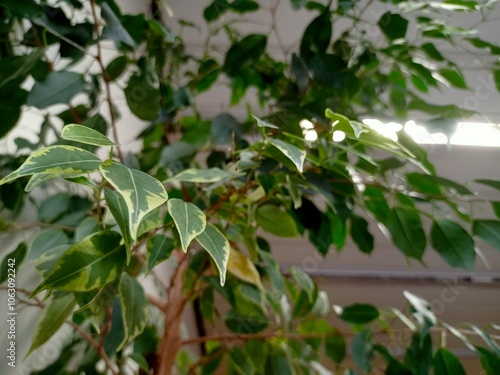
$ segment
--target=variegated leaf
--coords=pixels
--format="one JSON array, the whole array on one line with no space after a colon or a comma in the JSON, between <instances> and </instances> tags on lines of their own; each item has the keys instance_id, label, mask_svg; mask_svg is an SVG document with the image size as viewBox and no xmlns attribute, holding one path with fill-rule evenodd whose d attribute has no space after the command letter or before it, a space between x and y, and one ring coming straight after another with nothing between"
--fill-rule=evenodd
<instances>
[{"instance_id":1,"label":"variegated leaf","mask_svg":"<svg viewBox=\"0 0 500 375\"><path fill-rule=\"evenodd\" d=\"M109 138L97 131L93 129L86 126L74 124L65 125L62 131L61 136L63 139L96 146L118 146L118 144L112 142Z\"/></svg>"},{"instance_id":2,"label":"variegated leaf","mask_svg":"<svg viewBox=\"0 0 500 375\"><path fill-rule=\"evenodd\" d=\"M139 237L143 234L155 229L162 225L163 218L160 214L160 210L157 208L146 215L142 220L139 226L138 230L137 237Z\"/></svg>"},{"instance_id":3,"label":"variegated leaf","mask_svg":"<svg viewBox=\"0 0 500 375\"><path fill-rule=\"evenodd\" d=\"M257 121L257 125L262 128L262 127L275 129L279 129L279 127L275 125L261 119L257 117L252 115L253 118Z\"/></svg>"},{"instance_id":4,"label":"variegated leaf","mask_svg":"<svg viewBox=\"0 0 500 375\"><path fill-rule=\"evenodd\" d=\"M72 146L50 146L36 151L30 155L27 159L19 168L8 175L0 181L0 185L10 182L20 177L40 173L58 175L71 175L75 176L97 171L101 162L97 156L88 151Z\"/></svg>"},{"instance_id":5,"label":"variegated leaf","mask_svg":"<svg viewBox=\"0 0 500 375\"><path fill-rule=\"evenodd\" d=\"M25 188L25 192L29 192L42 183L47 181L51 179L60 178L65 178L78 177L82 175L76 174L61 174L63 175L52 174L38 173L33 175L32 175Z\"/></svg>"},{"instance_id":6,"label":"variegated leaf","mask_svg":"<svg viewBox=\"0 0 500 375\"><path fill-rule=\"evenodd\" d=\"M37 324L30 348L26 356L27 357L36 349L42 345L51 338L64 323L68 317L72 312L76 302L74 297L71 293L58 297L52 300L52 302L45 307Z\"/></svg>"},{"instance_id":7,"label":"variegated leaf","mask_svg":"<svg viewBox=\"0 0 500 375\"><path fill-rule=\"evenodd\" d=\"M119 233L111 231L103 231L92 235L73 245L60 257L54 268L41 284L37 287L33 293L35 295L46 289L56 289L60 290L81 292L93 290L103 286L114 280L120 273L126 261L126 252L124 248L120 243L122 237Z\"/></svg>"},{"instance_id":8,"label":"variegated leaf","mask_svg":"<svg viewBox=\"0 0 500 375\"><path fill-rule=\"evenodd\" d=\"M50 248L40 256L37 259L35 263L35 267L42 278L45 277L53 270L59 259L69 248L72 245L66 244L61 244L63 245L58 245Z\"/></svg>"},{"instance_id":9,"label":"variegated leaf","mask_svg":"<svg viewBox=\"0 0 500 375\"><path fill-rule=\"evenodd\" d=\"M157 234L152 237L148 242L147 247L147 266L146 273L148 273L158 264L169 257L175 247L175 243L173 239L169 237L163 235Z\"/></svg>"},{"instance_id":10,"label":"variegated leaf","mask_svg":"<svg viewBox=\"0 0 500 375\"><path fill-rule=\"evenodd\" d=\"M140 334L142 333L148 322L149 304L147 297L142 286L134 279L126 273L124 273L120 285L120 300L122 308L122 318L124 323L125 337L118 350L123 347L129 342Z\"/></svg>"},{"instance_id":11,"label":"variegated leaf","mask_svg":"<svg viewBox=\"0 0 500 375\"><path fill-rule=\"evenodd\" d=\"M182 247L185 253L186 252L191 241L205 230L206 224L206 219L205 215L197 206L192 203L187 203L179 199L173 198L168 201L168 209L174 221L180 237Z\"/></svg>"},{"instance_id":12,"label":"variegated leaf","mask_svg":"<svg viewBox=\"0 0 500 375\"><path fill-rule=\"evenodd\" d=\"M147 214L167 201L168 195L163 185L158 180L144 172L129 168L115 161L109 160L101 163L100 170L105 179L109 181L123 198L128 209L128 224L132 240L136 239L139 226L142 220Z\"/></svg>"},{"instance_id":13,"label":"variegated leaf","mask_svg":"<svg viewBox=\"0 0 500 375\"><path fill-rule=\"evenodd\" d=\"M203 170L195 169L187 169L178 174L171 178L171 180L196 183L212 183L219 182L232 176L229 173L219 168L213 168Z\"/></svg>"},{"instance_id":14,"label":"variegated leaf","mask_svg":"<svg viewBox=\"0 0 500 375\"><path fill-rule=\"evenodd\" d=\"M278 139L269 139L269 142L279 150L289 159L290 159L300 173L304 172L303 171L303 166L306 156L306 152L296 146Z\"/></svg>"},{"instance_id":15,"label":"variegated leaf","mask_svg":"<svg viewBox=\"0 0 500 375\"><path fill-rule=\"evenodd\" d=\"M252 261L243 254L241 252L233 250L230 253L227 266L227 270L236 277L241 280L255 285L261 289L264 289L261 280L260 275Z\"/></svg>"},{"instance_id":16,"label":"variegated leaf","mask_svg":"<svg viewBox=\"0 0 500 375\"><path fill-rule=\"evenodd\" d=\"M123 197L117 191L106 188L104 192L105 199L112 214L122 233L124 243L126 247L127 253L127 264L129 263L130 257L131 246L134 241L131 236L130 232L129 219L129 215L127 206Z\"/></svg>"},{"instance_id":17,"label":"variegated leaf","mask_svg":"<svg viewBox=\"0 0 500 375\"><path fill-rule=\"evenodd\" d=\"M221 233L217 227L208 222L204 231L204 232L197 236L197 241L206 249L213 259L220 273L220 282L222 286L225 284L227 265L230 252L230 244L226 237Z\"/></svg>"}]
</instances>

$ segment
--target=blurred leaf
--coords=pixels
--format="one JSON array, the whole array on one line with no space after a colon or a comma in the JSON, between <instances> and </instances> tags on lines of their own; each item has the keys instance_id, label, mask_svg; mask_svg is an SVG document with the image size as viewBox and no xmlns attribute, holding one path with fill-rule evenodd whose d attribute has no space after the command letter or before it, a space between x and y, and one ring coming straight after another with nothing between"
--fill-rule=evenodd
<instances>
[{"instance_id":1,"label":"blurred leaf","mask_svg":"<svg viewBox=\"0 0 500 375\"><path fill-rule=\"evenodd\" d=\"M303 166L306 156L306 152L296 146L281 140L277 139L268 139L270 143L283 153L287 158L291 160L296 167L301 174L303 171Z\"/></svg>"},{"instance_id":2,"label":"blurred leaf","mask_svg":"<svg viewBox=\"0 0 500 375\"><path fill-rule=\"evenodd\" d=\"M265 50L267 42L267 38L265 35L257 34L249 34L238 42L232 45L225 55L225 60L222 69L228 76L233 77L237 76L242 70L257 61Z\"/></svg>"},{"instance_id":3,"label":"blurred leaf","mask_svg":"<svg viewBox=\"0 0 500 375\"><path fill-rule=\"evenodd\" d=\"M282 211L279 207L271 204L266 204L259 207L256 212L256 220L258 225L265 231L280 237L298 237L299 233L295 221L286 211Z\"/></svg>"},{"instance_id":4,"label":"blurred leaf","mask_svg":"<svg viewBox=\"0 0 500 375\"><path fill-rule=\"evenodd\" d=\"M146 272L149 273L156 265L169 258L170 254L171 254L175 247L175 243L173 239L164 235L157 234L150 238L147 244L147 265Z\"/></svg>"},{"instance_id":5,"label":"blurred leaf","mask_svg":"<svg viewBox=\"0 0 500 375\"><path fill-rule=\"evenodd\" d=\"M439 220L434 220L431 231L431 241L434 248L443 258L451 266L463 268L470 272L474 271L473 270L476 253L474 247L474 242L470 236L461 226L454 222L446 219Z\"/></svg>"},{"instance_id":6,"label":"blurred leaf","mask_svg":"<svg viewBox=\"0 0 500 375\"><path fill-rule=\"evenodd\" d=\"M42 81L36 81L27 99L27 104L38 108L43 109L52 105L62 103L68 103L75 95L84 91L85 89L85 83L81 74L67 71L56 71L51 73Z\"/></svg>"},{"instance_id":7,"label":"blurred leaf","mask_svg":"<svg viewBox=\"0 0 500 375\"><path fill-rule=\"evenodd\" d=\"M391 41L405 37L408 26L408 21L399 14L387 12L382 15L378 22L379 27L387 38Z\"/></svg>"},{"instance_id":8,"label":"blurred leaf","mask_svg":"<svg viewBox=\"0 0 500 375\"><path fill-rule=\"evenodd\" d=\"M106 25L103 30L101 36L102 39L107 39L112 40L115 44L117 48L121 48L124 45L128 47L135 47L135 42L127 31L106 1L101 5L102 17L106 21Z\"/></svg>"},{"instance_id":9,"label":"blurred leaf","mask_svg":"<svg viewBox=\"0 0 500 375\"><path fill-rule=\"evenodd\" d=\"M323 54L329 46L332 35L332 25L330 13L325 11L311 21L311 23L307 26L301 39L300 50L300 56L304 61L308 62L313 56Z\"/></svg>"},{"instance_id":10,"label":"blurred leaf","mask_svg":"<svg viewBox=\"0 0 500 375\"><path fill-rule=\"evenodd\" d=\"M370 373L372 367L371 364L371 360L373 355L372 336L371 332L366 329L357 334L354 338L351 349L352 349L352 356L356 364L362 371L366 373Z\"/></svg>"},{"instance_id":11,"label":"blurred leaf","mask_svg":"<svg viewBox=\"0 0 500 375\"><path fill-rule=\"evenodd\" d=\"M423 230L419 214L415 209L410 210L405 208L396 207L389 210L386 221L384 223L391 235L392 240L394 243L406 256L421 260L421 259L426 247L426 236Z\"/></svg>"},{"instance_id":12,"label":"blurred leaf","mask_svg":"<svg viewBox=\"0 0 500 375\"><path fill-rule=\"evenodd\" d=\"M106 78L110 81L112 81L118 78L125 70L129 62L128 57L123 55L117 57L110 62L107 66L105 72L106 70Z\"/></svg>"},{"instance_id":13,"label":"blurred leaf","mask_svg":"<svg viewBox=\"0 0 500 375\"><path fill-rule=\"evenodd\" d=\"M233 250L230 252L227 266L227 270L233 275L239 279L246 282L254 285L263 290L264 288L261 281L260 275L252 261L239 251Z\"/></svg>"},{"instance_id":14,"label":"blurred leaf","mask_svg":"<svg viewBox=\"0 0 500 375\"><path fill-rule=\"evenodd\" d=\"M442 77L443 77L454 87L462 89L467 89L468 87L462 75L458 70L450 69L440 69L439 72Z\"/></svg>"},{"instance_id":15,"label":"blurred leaf","mask_svg":"<svg viewBox=\"0 0 500 375\"><path fill-rule=\"evenodd\" d=\"M327 355L331 359L336 363L341 363L346 355L346 344L344 336L340 333L333 335L328 335L325 339L325 350Z\"/></svg>"},{"instance_id":16,"label":"blurred leaf","mask_svg":"<svg viewBox=\"0 0 500 375\"><path fill-rule=\"evenodd\" d=\"M0 283L4 283L9 277L13 278L15 280L16 276L16 272L25 259L27 252L27 245L23 242L22 242L11 252L4 257L0 265Z\"/></svg>"},{"instance_id":17,"label":"blurred leaf","mask_svg":"<svg viewBox=\"0 0 500 375\"><path fill-rule=\"evenodd\" d=\"M152 121L156 120L160 112L160 104L161 94L158 88L149 80L145 79L143 75L133 74L129 79L124 91L127 103L132 113L142 120L148 121Z\"/></svg>"},{"instance_id":18,"label":"blurred leaf","mask_svg":"<svg viewBox=\"0 0 500 375\"><path fill-rule=\"evenodd\" d=\"M494 220L475 220L473 223L473 234L489 244L489 245L498 250L500 250L500 221Z\"/></svg>"},{"instance_id":19,"label":"blurred leaf","mask_svg":"<svg viewBox=\"0 0 500 375\"><path fill-rule=\"evenodd\" d=\"M436 352L433 359L433 369L435 374L450 375L466 375L463 367L460 363L458 359L448 350L444 348L439 348Z\"/></svg>"},{"instance_id":20,"label":"blurred leaf","mask_svg":"<svg viewBox=\"0 0 500 375\"><path fill-rule=\"evenodd\" d=\"M373 306L374 305L356 303L343 308L339 316L343 320L349 323L354 324L366 324L377 318L379 315L378 309Z\"/></svg>"},{"instance_id":21,"label":"blurred leaf","mask_svg":"<svg viewBox=\"0 0 500 375\"><path fill-rule=\"evenodd\" d=\"M354 215L350 219L351 224L350 229L351 236L353 240L357 245L360 250L364 253L370 254L374 248L374 239L372 235L368 229L368 223L364 218Z\"/></svg>"}]
</instances>

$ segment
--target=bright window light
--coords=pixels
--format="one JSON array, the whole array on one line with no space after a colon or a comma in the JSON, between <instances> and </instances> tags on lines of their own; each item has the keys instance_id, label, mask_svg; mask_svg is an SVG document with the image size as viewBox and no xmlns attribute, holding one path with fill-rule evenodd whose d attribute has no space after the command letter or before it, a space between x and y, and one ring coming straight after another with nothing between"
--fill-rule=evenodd
<instances>
[{"instance_id":1,"label":"bright window light","mask_svg":"<svg viewBox=\"0 0 500 375\"><path fill-rule=\"evenodd\" d=\"M457 124L457 130L450 139L450 143L454 145L486 146L495 147L500 147L500 128L494 125L481 123L475 123L461 122Z\"/></svg>"},{"instance_id":2,"label":"bright window light","mask_svg":"<svg viewBox=\"0 0 500 375\"><path fill-rule=\"evenodd\" d=\"M404 127L402 125L394 122L384 123L379 120L375 119L366 119L362 122L369 126L376 131L381 134L392 140L397 141L397 137L396 133Z\"/></svg>"},{"instance_id":3,"label":"bright window light","mask_svg":"<svg viewBox=\"0 0 500 375\"><path fill-rule=\"evenodd\" d=\"M344 140L346 136L346 135L343 131L337 130L333 132L333 136L332 137L333 141L338 142L340 142Z\"/></svg>"},{"instance_id":4,"label":"bright window light","mask_svg":"<svg viewBox=\"0 0 500 375\"><path fill-rule=\"evenodd\" d=\"M405 123L404 129L414 140L416 142L420 144L448 144L448 139L446 135L442 133L434 133L432 134L427 131L425 127L417 125L414 121L409 121Z\"/></svg>"},{"instance_id":5,"label":"bright window light","mask_svg":"<svg viewBox=\"0 0 500 375\"><path fill-rule=\"evenodd\" d=\"M317 132L314 130L307 130L304 135L304 139L307 141L313 142L317 140L318 136Z\"/></svg>"},{"instance_id":6,"label":"bright window light","mask_svg":"<svg viewBox=\"0 0 500 375\"><path fill-rule=\"evenodd\" d=\"M299 123L300 127L305 130L312 129L313 129L315 125L309 120L307 119L302 119Z\"/></svg>"}]
</instances>

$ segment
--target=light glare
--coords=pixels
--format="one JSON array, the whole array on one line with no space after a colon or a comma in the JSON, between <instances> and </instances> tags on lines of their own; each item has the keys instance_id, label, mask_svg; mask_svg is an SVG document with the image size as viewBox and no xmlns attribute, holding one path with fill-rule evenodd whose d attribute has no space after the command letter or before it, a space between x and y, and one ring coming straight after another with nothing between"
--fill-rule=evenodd
<instances>
[{"instance_id":1,"label":"light glare","mask_svg":"<svg viewBox=\"0 0 500 375\"><path fill-rule=\"evenodd\" d=\"M340 142L344 140L346 136L346 135L343 131L337 130L333 132L333 134L332 138L334 142Z\"/></svg>"}]
</instances>

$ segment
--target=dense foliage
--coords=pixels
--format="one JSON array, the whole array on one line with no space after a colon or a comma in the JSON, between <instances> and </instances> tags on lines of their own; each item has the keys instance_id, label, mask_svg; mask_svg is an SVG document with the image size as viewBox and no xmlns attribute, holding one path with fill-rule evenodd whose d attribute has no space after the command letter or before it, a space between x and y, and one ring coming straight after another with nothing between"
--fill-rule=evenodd
<instances>
[{"instance_id":1,"label":"dense foliage","mask_svg":"<svg viewBox=\"0 0 500 375\"><path fill-rule=\"evenodd\" d=\"M222 366L228 374L366 374L464 374L458 358L435 335L446 331L458 337L479 359L486 374L494 375L500 367L500 349L494 337L475 326L460 330L438 320L424 300L408 292L409 311L385 310L360 302L336 310L312 278L298 266L282 271L264 234L292 238L307 236L320 254L341 250L349 236L363 253L377 251L368 221L378 222L405 256L422 263L425 251L435 251L450 265L472 272L476 259L475 242L482 241L500 250L500 221L473 216L475 196L472 188L439 176L422 148L402 129L391 139L360 121L366 117L404 119L418 112L439 128L471 113L453 104L437 105L426 101L426 93L436 88L468 88L459 67L439 50L459 45L500 56L500 48L469 31L440 21L440 16L465 12L486 14L495 2L339 1L326 3L296 0L262 5L252 0L215 0L202 10L208 32L201 55L192 55L163 13L165 4L152 0L149 14L123 14L113 0L3 1L0 6L0 105L2 109L1 137L10 134L26 107L44 117L36 141L16 137L14 153L0 155L2 228L5 233L40 228L32 239L22 243L2 261L1 281L9 283L9 259L16 259L15 268L35 267L42 280L35 288L17 285L19 301L42 308L29 351L35 353L67 322L75 331L63 344L57 361L32 374L212 373ZM223 83L230 88L229 106L237 105L257 93L245 120L224 112L208 120L196 107L197 96ZM297 46L284 46L275 17L279 5L314 14ZM129 111L146 124L138 138L143 145L139 153L123 153L119 147L120 113L114 95L125 99ZM182 311L190 304L201 312L206 323L225 327L227 335L191 337L181 335ZM402 355L391 352L386 342L375 341L375 333L392 334L393 319L400 321L412 337ZM269 34L242 34L238 27L239 18L253 12L270 13ZM268 53L267 42L275 37L284 56L277 58ZM222 38L230 43L221 55L211 39ZM39 219L25 221L24 209L36 207ZM477 180L481 183L500 190L500 180ZM175 270L170 279L164 280L165 263ZM350 325L347 333L335 325L336 318ZM500 219L500 203L491 201L492 209ZM180 19L181 30L198 26ZM344 360L349 347L354 362ZM498 80L500 72L491 66L494 77ZM378 16L373 24L367 15Z\"/></svg>"}]
</instances>

